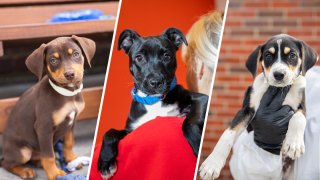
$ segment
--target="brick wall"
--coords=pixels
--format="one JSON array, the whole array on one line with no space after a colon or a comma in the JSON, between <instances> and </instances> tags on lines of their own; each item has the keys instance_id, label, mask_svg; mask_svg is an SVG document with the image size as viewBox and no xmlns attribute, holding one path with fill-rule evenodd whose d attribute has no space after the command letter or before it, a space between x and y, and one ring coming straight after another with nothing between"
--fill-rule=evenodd
<instances>
[{"instance_id":1,"label":"brick wall","mask_svg":"<svg viewBox=\"0 0 320 180\"><path fill-rule=\"evenodd\" d=\"M251 84L253 79L250 74L246 69L244 64L248 56L257 46L265 41L271 36L280 33L286 33L296 37L305 41L320 53L320 0L300 0L296 1L288 0L261 1L253 0L230 0L220 55L216 75L208 120L206 128L200 164L210 153L222 133L228 126L228 125L242 105L243 96L247 87ZM227 166L221 171L220 179L232 179Z\"/></svg>"}]
</instances>

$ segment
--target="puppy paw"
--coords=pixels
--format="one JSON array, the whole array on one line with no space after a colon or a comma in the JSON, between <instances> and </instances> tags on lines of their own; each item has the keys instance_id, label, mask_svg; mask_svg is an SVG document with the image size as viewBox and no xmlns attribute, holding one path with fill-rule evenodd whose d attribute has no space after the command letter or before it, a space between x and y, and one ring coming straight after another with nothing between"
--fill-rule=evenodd
<instances>
[{"instance_id":1,"label":"puppy paw","mask_svg":"<svg viewBox=\"0 0 320 180\"><path fill-rule=\"evenodd\" d=\"M304 142L303 135L299 135L298 134L294 135L287 135L282 146L282 151L283 155L289 157L294 160L295 159L299 158L305 151L305 147Z\"/></svg>"},{"instance_id":2,"label":"puppy paw","mask_svg":"<svg viewBox=\"0 0 320 180\"><path fill-rule=\"evenodd\" d=\"M23 179L31 179L35 178L36 174L34 170L30 168L24 167L15 167L17 168L13 168L12 172L17 175L21 177Z\"/></svg>"},{"instance_id":3,"label":"puppy paw","mask_svg":"<svg viewBox=\"0 0 320 180\"><path fill-rule=\"evenodd\" d=\"M62 170L57 168L58 169L56 169L50 173L47 173L47 175L49 180L56 180L57 177L61 176L65 176L67 173L66 172Z\"/></svg>"},{"instance_id":4,"label":"puppy paw","mask_svg":"<svg viewBox=\"0 0 320 180\"><path fill-rule=\"evenodd\" d=\"M102 175L103 179L108 179L112 177L115 173L117 169L116 165L114 164L115 165L111 165L107 168L101 171L100 171L101 173L101 177Z\"/></svg>"},{"instance_id":5,"label":"puppy paw","mask_svg":"<svg viewBox=\"0 0 320 180\"><path fill-rule=\"evenodd\" d=\"M220 159L210 155L202 164L199 170L200 175L201 179L208 180L217 179L219 177L222 167L223 169L224 162Z\"/></svg>"}]
</instances>

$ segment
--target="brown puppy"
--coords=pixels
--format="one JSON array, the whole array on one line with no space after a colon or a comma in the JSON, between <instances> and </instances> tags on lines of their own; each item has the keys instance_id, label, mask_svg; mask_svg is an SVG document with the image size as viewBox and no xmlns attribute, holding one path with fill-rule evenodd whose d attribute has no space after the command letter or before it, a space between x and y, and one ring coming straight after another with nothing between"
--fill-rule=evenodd
<instances>
[{"instance_id":1,"label":"brown puppy","mask_svg":"<svg viewBox=\"0 0 320 180\"><path fill-rule=\"evenodd\" d=\"M63 151L65 159L68 163L77 157L72 150L74 142L73 131L76 116L84 109L84 101L81 93L85 58L89 64L95 52L95 43L90 39L74 36L70 37L60 37L53 40L47 44L43 44L30 55L26 61L26 67L39 78L39 82L25 92L20 98L10 115L3 136L3 157L2 166L11 172L23 178L35 178L35 170L22 166L29 161L40 161L49 179L56 179L56 176L61 176L66 174L56 166L53 146L59 139L64 138L64 146ZM43 77L45 71L47 75Z\"/></svg>"}]
</instances>

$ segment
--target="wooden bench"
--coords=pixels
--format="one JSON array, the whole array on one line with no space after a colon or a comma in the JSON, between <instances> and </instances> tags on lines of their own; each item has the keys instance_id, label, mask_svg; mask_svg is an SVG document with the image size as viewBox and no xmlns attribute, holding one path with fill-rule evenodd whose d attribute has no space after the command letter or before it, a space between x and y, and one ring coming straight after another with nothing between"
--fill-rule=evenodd
<instances>
[{"instance_id":1,"label":"wooden bench","mask_svg":"<svg viewBox=\"0 0 320 180\"><path fill-rule=\"evenodd\" d=\"M81 3L86 0L82 0L78 3L66 4L47 4L43 5L21 6L14 7L8 6L1 6L2 5L26 4L49 3L54 1L52 0L4 0L0 2L0 27L0 57L6 52L4 48L8 41L16 40L40 38L66 36L74 34L81 35L100 33L109 32L113 32L115 23L115 19L107 20L99 20L81 21L62 23L49 24L48 21L54 15L61 12L88 9L97 9L102 11L106 15L111 15L115 17L117 16L118 2L99 2ZM79 116L78 120L83 120L96 118L98 114L102 92L102 86L97 87L85 88L83 92L86 105L85 109ZM0 99L0 133L2 132L11 110L18 99L18 97L13 98ZM57 2L70 2L75 0L58 0ZM106 60L108 57L104 57Z\"/></svg>"}]
</instances>

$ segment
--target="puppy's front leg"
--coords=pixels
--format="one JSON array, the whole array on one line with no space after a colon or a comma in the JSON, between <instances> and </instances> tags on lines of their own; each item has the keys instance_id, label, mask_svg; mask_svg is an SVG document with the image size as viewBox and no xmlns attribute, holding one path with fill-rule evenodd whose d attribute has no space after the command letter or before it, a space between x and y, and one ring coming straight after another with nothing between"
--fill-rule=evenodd
<instances>
[{"instance_id":1,"label":"puppy's front leg","mask_svg":"<svg viewBox=\"0 0 320 180\"><path fill-rule=\"evenodd\" d=\"M224 167L227 158L236 139L247 126L249 122L253 115L252 113L248 114L245 109L241 109L237 114L233 121L234 122L239 122L235 124L237 125L232 125L227 129L224 132L220 138L213 151L209 156L202 164L200 168L200 175L202 179L217 179L220 174L221 169Z\"/></svg>"},{"instance_id":2,"label":"puppy's front leg","mask_svg":"<svg viewBox=\"0 0 320 180\"><path fill-rule=\"evenodd\" d=\"M45 171L49 180L55 180L57 176L63 176L67 174L62 170L57 167L53 148L53 129L48 129L47 127L52 127L47 124L43 124L40 119L39 121L41 123L35 122L35 127L38 139L40 150L41 160L41 164Z\"/></svg>"},{"instance_id":3,"label":"puppy's front leg","mask_svg":"<svg viewBox=\"0 0 320 180\"><path fill-rule=\"evenodd\" d=\"M121 131L113 129L110 129L110 130L106 132L103 138L103 141L98 161L98 169L100 173L101 173L103 178L108 179L113 176L116 171L116 158L118 154L118 145L120 140L124 138L127 134L128 132L125 130L121 130Z\"/></svg>"},{"instance_id":4,"label":"puppy's front leg","mask_svg":"<svg viewBox=\"0 0 320 180\"><path fill-rule=\"evenodd\" d=\"M64 155L65 161L68 163L77 158L77 157L74 152L73 150L74 142L73 128L70 128L66 133L64 137L63 153Z\"/></svg>"},{"instance_id":5,"label":"puppy's front leg","mask_svg":"<svg viewBox=\"0 0 320 180\"><path fill-rule=\"evenodd\" d=\"M208 100L208 96L196 93L191 93L191 108L189 113L188 113L186 118L183 123L182 129L185 137L192 148L195 155L196 156L198 155L200 144L203 127L204 119L205 119L206 111Z\"/></svg>"},{"instance_id":6,"label":"puppy's front leg","mask_svg":"<svg viewBox=\"0 0 320 180\"><path fill-rule=\"evenodd\" d=\"M243 131L247 127L254 115L254 109L250 107L250 95L253 88L249 87L245 95L242 108L236 115L231 123L230 128L226 129L220 138L213 151L209 156L202 164L200 167L200 177L203 179L217 179L220 174L221 170L225 164L227 158L230 152L233 145L237 138Z\"/></svg>"},{"instance_id":7,"label":"puppy's front leg","mask_svg":"<svg viewBox=\"0 0 320 180\"><path fill-rule=\"evenodd\" d=\"M290 157L291 159L295 159L299 157L305 152L304 137L304 133L306 125L306 119L302 109L299 109L292 117L289 122L288 130L283 144L282 147L282 153L286 156Z\"/></svg>"}]
</instances>

